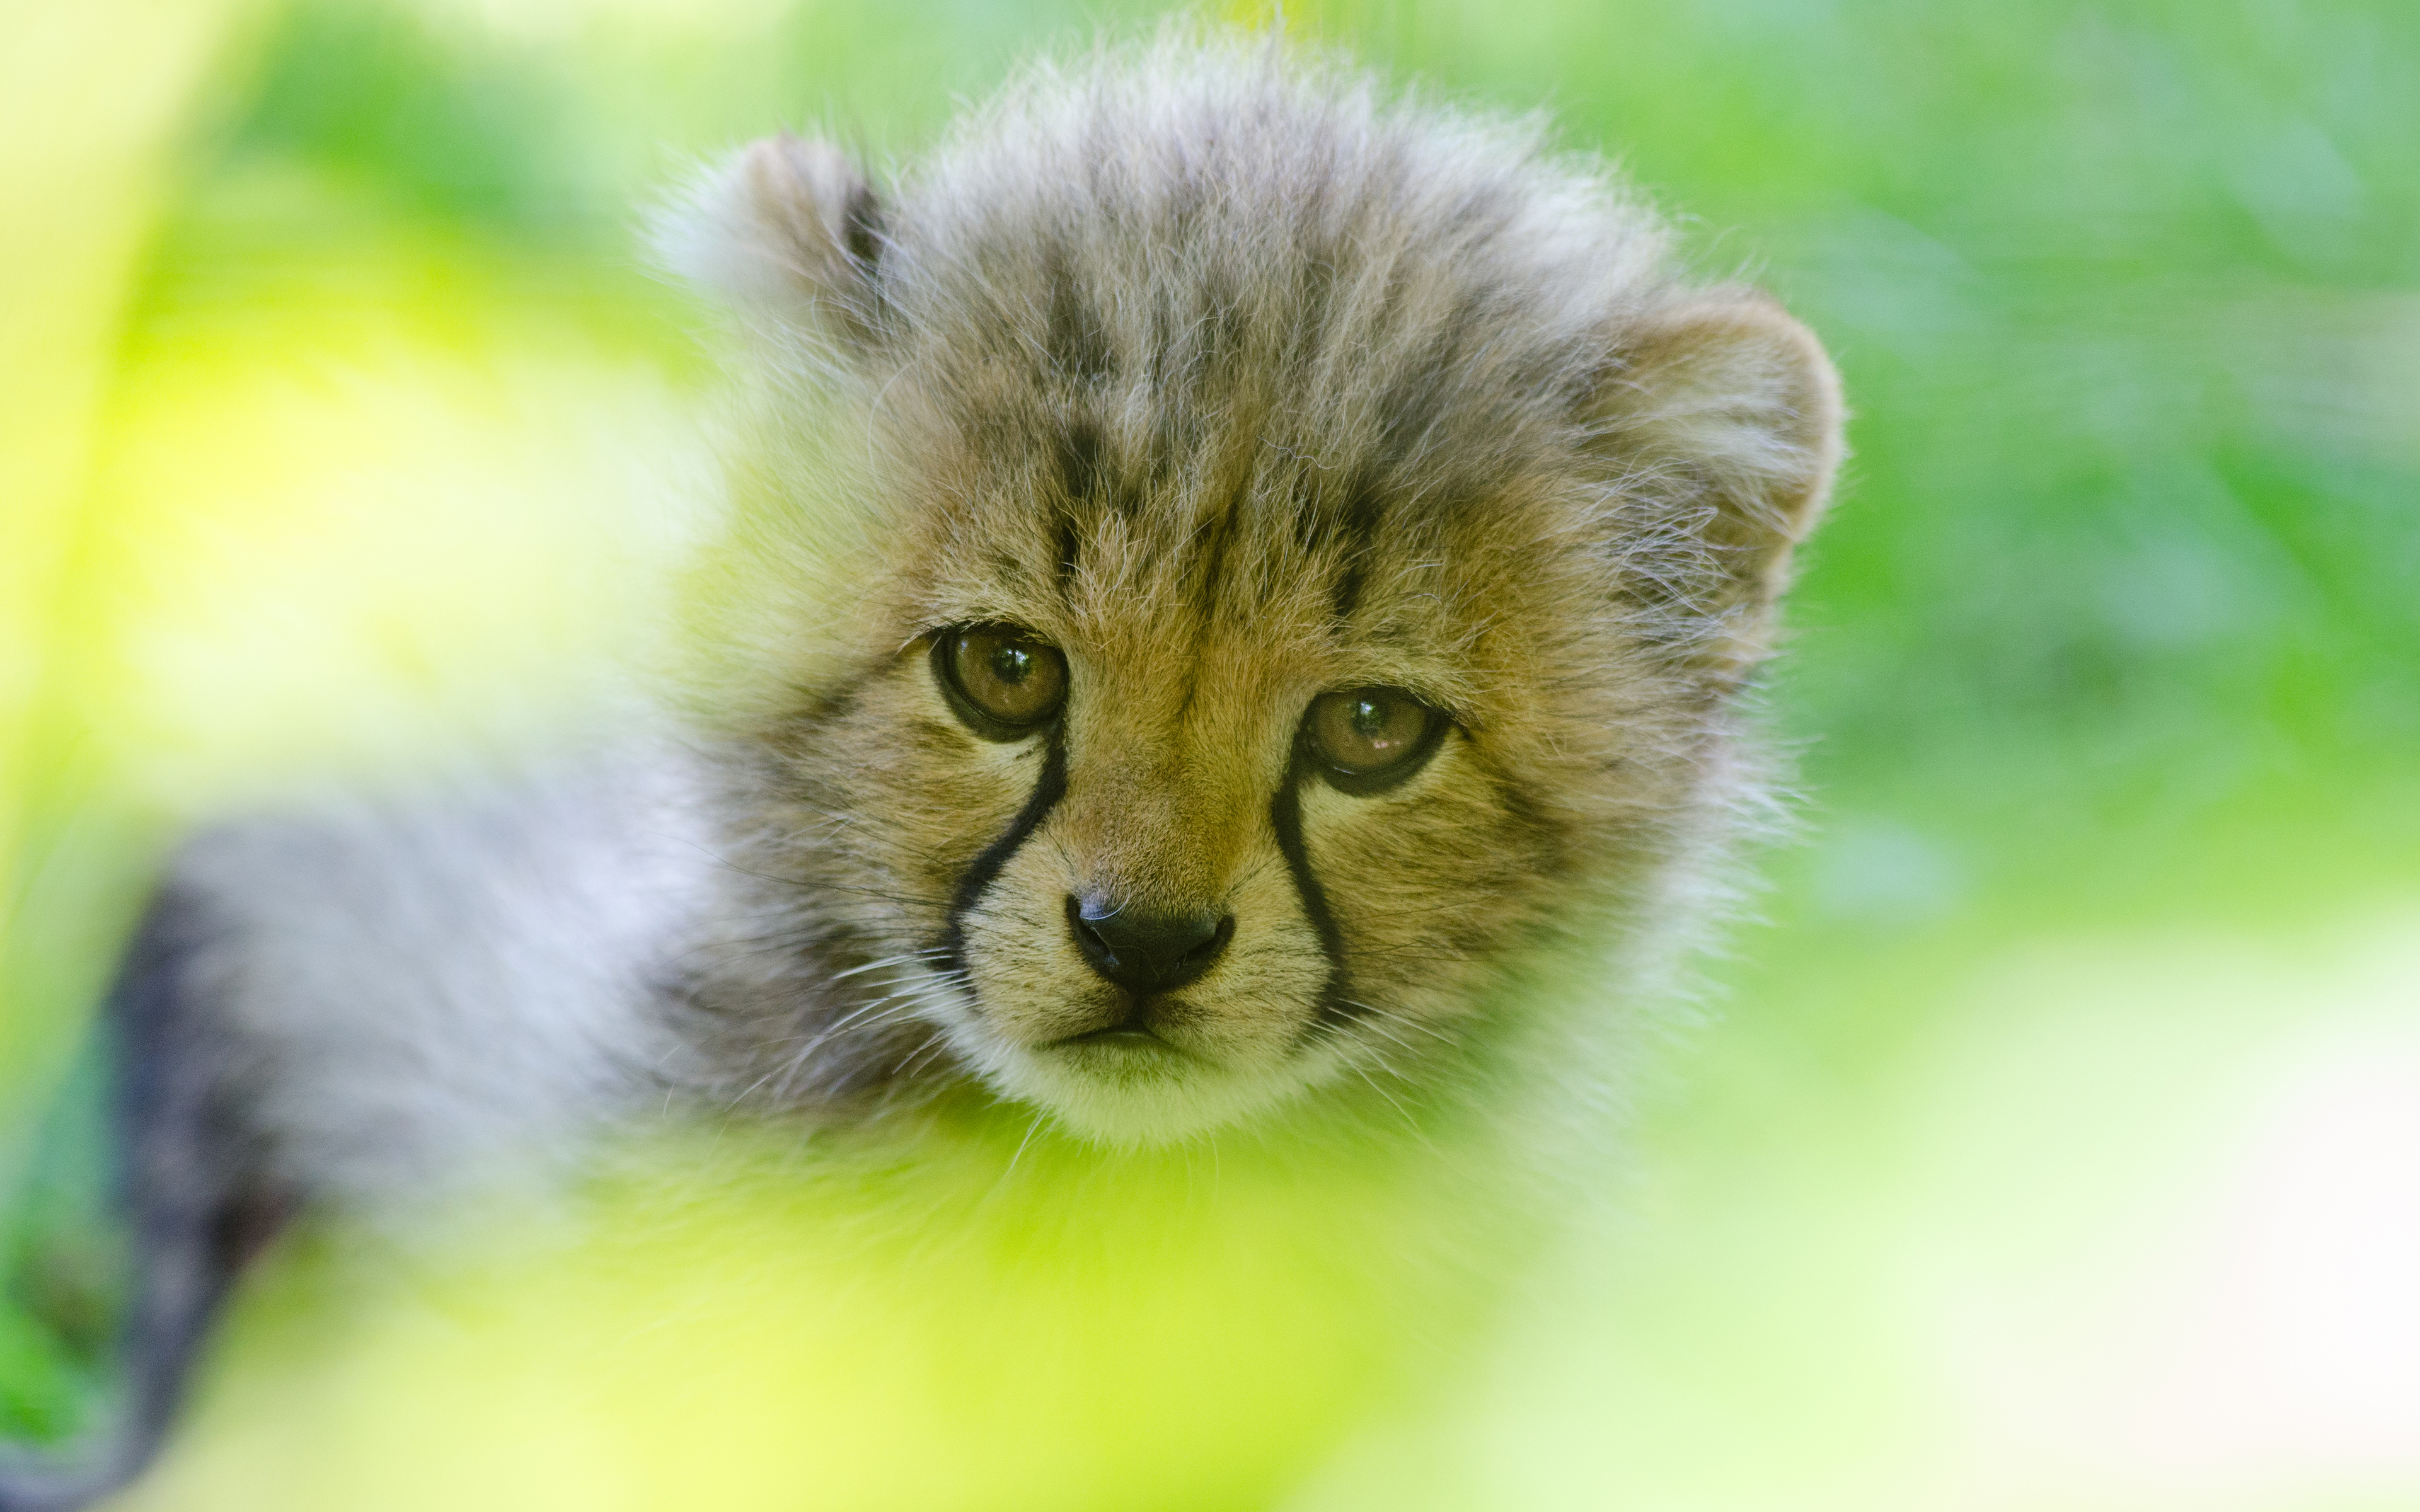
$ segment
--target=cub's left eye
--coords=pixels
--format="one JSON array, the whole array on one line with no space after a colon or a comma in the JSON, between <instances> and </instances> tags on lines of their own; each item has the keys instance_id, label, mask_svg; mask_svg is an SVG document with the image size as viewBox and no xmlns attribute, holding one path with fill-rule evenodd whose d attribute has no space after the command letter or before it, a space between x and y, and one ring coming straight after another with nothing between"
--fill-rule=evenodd
<instances>
[{"instance_id":1,"label":"cub's left eye","mask_svg":"<svg viewBox=\"0 0 2420 1512\"><path fill-rule=\"evenodd\" d=\"M1332 784L1349 793L1370 793L1393 784L1416 771L1433 752L1448 722L1442 714L1401 688L1363 687L1324 694L1313 701L1305 717L1304 734L1309 748Z\"/></svg>"},{"instance_id":2,"label":"cub's left eye","mask_svg":"<svg viewBox=\"0 0 2420 1512\"><path fill-rule=\"evenodd\" d=\"M1021 738L1058 713L1067 693L1066 662L1059 650L1013 626L980 625L944 632L936 637L933 653L935 675L964 723L984 738L1004 741Z\"/></svg>"}]
</instances>

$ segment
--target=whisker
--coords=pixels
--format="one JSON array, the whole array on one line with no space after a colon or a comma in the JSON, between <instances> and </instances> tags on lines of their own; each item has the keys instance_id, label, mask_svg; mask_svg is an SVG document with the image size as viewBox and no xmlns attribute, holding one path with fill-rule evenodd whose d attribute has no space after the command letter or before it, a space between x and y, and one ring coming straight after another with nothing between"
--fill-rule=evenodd
<instances>
[{"instance_id":1,"label":"whisker","mask_svg":"<svg viewBox=\"0 0 2420 1512\"><path fill-rule=\"evenodd\" d=\"M1346 999L1347 1005L1374 1015L1391 1020L1407 1027L1428 1035L1450 1046L1459 1044L1457 1040L1429 1025L1404 1013L1361 1001Z\"/></svg>"},{"instance_id":2,"label":"whisker","mask_svg":"<svg viewBox=\"0 0 2420 1512\"><path fill-rule=\"evenodd\" d=\"M946 948L935 947L897 954L832 974L824 980L829 983L835 983L889 966L944 956L948 953Z\"/></svg>"},{"instance_id":3,"label":"whisker","mask_svg":"<svg viewBox=\"0 0 2420 1512\"><path fill-rule=\"evenodd\" d=\"M1413 1047L1404 1040L1381 1026L1374 1016L1363 1021L1365 1026L1403 1048L1409 1054Z\"/></svg>"},{"instance_id":4,"label":"whisker","mask_svg":"<svg viewBox=\"0 0 2420 1512\"><path fill-rule=\"evenodd\" d=\"M1029 1145L1047 1116L1046 1111L1038 1110L1001 1178L1004 1181L1014 1172L1024 1151Z\"/></svg>"},{"instance_id":5,"label":"whisker","mask_svg":"<svg viewBox=\"0 0 2420 1512\"><path fill-rule=\"evenodd\" d=\"M864 1020L887 1005L898 1003L898 1007L877 1015L861 1026L868 1028L907 1016L918 1006L910 993L885 994L854 1010L809 1037L804 1054Z\"/></svg>"},{"instance_id":6,"label":"whisker","mask_svg":"<svg viewBox=\"0 0 2420 1512\"><path fill-rule=\"evenodd\" d=\"M1356 1074L1402 1116L1409 1128L1418 1134L1420 1126L1404 1104L1385 1088L1358 1064L1351 1066Z\"/></svg>"}]
</instances>

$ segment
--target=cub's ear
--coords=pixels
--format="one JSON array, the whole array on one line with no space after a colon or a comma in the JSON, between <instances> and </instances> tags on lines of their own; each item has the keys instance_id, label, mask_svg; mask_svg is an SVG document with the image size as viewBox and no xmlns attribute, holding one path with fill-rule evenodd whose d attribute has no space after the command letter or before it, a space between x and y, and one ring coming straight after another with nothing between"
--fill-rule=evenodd
<instances>
[{"instance_id":1,"label":"cub's ear","mask_svg":"<svg viewBox=\"0 0 2420 1512\"><path fill-rule=\"evenodd\" d=\"M1718 672L1735 678L1765 655L1775 604L1788 585L1792 554L1822 516L1842 452L1843 412L1837 372L1813 334L1762 294L1721 289L1691 293L1647 315L1622 334L1614 367L1597 393L1596 427L1659 507L1683 515L1702 566L1683 574L1693 610L1712 621L1699 643Z\"/></svg>"},{"instance_id":2,"label":"cub's ear","mask_svg":"<svg viewBox=\"0 0 2420 1512\"><path fill-rule=\"evenodd\" d=\"M751 317L771 320L853 346L871 341L877 311L876 273L883 248L882 206L865 178L843 152L826 142L803 140L784 132L754 141L704 178L658 219L653 240L659 257L668 269L721 297Z\"/></svg>"}]
</instances>

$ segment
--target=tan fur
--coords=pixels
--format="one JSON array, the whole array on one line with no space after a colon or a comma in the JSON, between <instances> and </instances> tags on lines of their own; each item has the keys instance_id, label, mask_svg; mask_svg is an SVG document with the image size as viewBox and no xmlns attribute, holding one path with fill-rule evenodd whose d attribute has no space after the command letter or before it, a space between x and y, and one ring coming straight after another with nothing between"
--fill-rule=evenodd
<instances>
[{"instance_id":1,"label":"tan fur","mask_svg":"<svg viewBox=\"0 0 2420 1512\"><path fill-rule=\"evenodd\" d=\"M1676 281L1664 226L1596 162L1548 154L1532 127L1382 96L1364 77L1260 43L1180 38L1031 72L878 197L831 147L781 138L749 147L667 224L668 255L733 301L754 331L752 395L731 473L741 521L732 577L714 712L734 733L731 926L685 985L692 1032L712 1045L729 1089L777 1106L979 1082L1109 1141L1177 1137L1280 1104L1374 1063L1410 1086L1443 1076L1503 1019L1506 974L1551 939L1634 931L1726 837L1743 797L1735 691L1763 655L1792 552L1821 513L1840 449L1838 383L1816 341L1761 294ZM1208 976L1151 1011L1174 1056L1053 1044L1127 1011L1070 940L1065 900L1078 893L1234 918L1234 939ZM1065 654L1071 691L1055 730L1009 744L977 739L950 710L924 655L933 636L980 622L1018 625ZM1433 761L1391 792L1354 796L1301 770L1296 732L1322 691L1374 685L1410 689L1454 719ZM970 896L968 872L1009 836L1052 769L1064 789ZM1280 812L1298 813L1302 864L1289 864ZM1335 923L1330 951L1305 870Z\"/></svg>"}]
</instances>

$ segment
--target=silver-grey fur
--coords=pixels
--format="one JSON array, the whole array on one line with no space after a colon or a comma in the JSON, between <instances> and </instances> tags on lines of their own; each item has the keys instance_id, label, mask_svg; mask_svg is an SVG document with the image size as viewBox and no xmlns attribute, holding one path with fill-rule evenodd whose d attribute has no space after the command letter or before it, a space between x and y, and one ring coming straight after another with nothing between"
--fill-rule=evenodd
<instances>
[{"instance_id":1,"label":"silver-grey fur","mask_svg":"<svg viewBox=\"0 0 2420 1512\"><path fill-rule=\"evenodd\" d=\"M335 798L302 812L224 825L200 837L177 858L166 886L209 912L209 938L187 965L191 990L222 1006L223 1031L253 1059L230 1072L257 1088L251 1109L277 1136L269 1169L275 1180L368 1215L391 1214L400 1198L426 1203L523 1175L544 1186L594 1126L629 1116L642 1091L675 1073L680 1054L656 1002L662 975L707 895L713 841L687 762L670 748L640 748L506 774L482 774L385 798Z\"/></svg>"}]
</instances>

